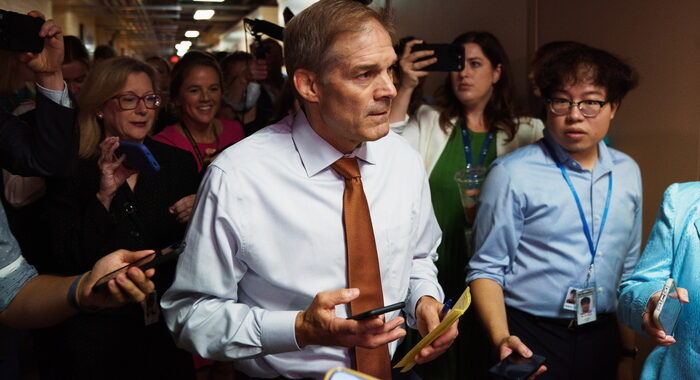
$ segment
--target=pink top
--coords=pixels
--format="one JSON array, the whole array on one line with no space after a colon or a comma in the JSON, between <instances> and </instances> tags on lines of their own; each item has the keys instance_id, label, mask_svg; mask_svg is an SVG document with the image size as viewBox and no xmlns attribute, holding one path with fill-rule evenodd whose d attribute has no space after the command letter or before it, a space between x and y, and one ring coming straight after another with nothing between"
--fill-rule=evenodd
<instances>
[{"instance_id":1,"label":"pink top","mask_svg":"<svg viewBox=\"0 0 700 380\"><path fill-rule=\"evenodd\" d=\"M225 119L219 119L223 126L222 132L217 141L212 143L197 143L199 149L202 157L206 157L214 151L217 151L243 139L245 137L243 127L239 122ZM179 132L175 125L171 125L166 127L159 133L151 137L155 140L190 152L191 152L201 173L202 167L187 137Z\"/></svg>"}]
</instances>

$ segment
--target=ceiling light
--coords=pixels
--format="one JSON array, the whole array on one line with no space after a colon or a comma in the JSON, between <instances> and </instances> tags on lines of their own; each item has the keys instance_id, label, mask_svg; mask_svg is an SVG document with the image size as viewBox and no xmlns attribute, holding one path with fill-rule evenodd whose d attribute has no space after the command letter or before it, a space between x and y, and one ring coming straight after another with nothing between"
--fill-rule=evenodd
<instances>
[{"instance_id":1,"label":"ceiling light","mask_svg":"<svg viewBox=\"0 0 700 380\"><path fill-rule=\"evenodd\" d=\"M199 31L195 30L189 30L185 32L185 37L190 38L195 38L199 37L200 33Z\"/></svg>"},{"instance_id":2,"label":"ceiling light","mask_svg":"<svg viewBox=\"0 0 700 380\"><path fill-rule=\"evenodd\" d=\"M224 0L192 0L195 2L224 2Z\"/></svg>"},{"instance_id":3,"label":"ceiling light","mask_svg":"<svg viewBox=\"0 0 700 380\"><path fill-rule=\"evenodd\" d=\"M197 10L194 14L193 18L196 20L207 20L212 18L215 13L215 11L210 9L208 10Z\"/></svg>"}]
</instances>

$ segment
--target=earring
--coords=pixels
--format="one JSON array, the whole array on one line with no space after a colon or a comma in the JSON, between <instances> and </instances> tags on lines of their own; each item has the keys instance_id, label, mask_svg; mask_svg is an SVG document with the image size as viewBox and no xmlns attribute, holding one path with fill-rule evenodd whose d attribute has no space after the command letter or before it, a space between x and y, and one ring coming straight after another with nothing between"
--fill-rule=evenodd
<instances>
[{"instance_id":1,"label":"earring","mask_svg":"<svg viewBox=\"0 0 700 380\"><path fill-rule=\"evenodd\" d=\"M103 114L101 113L97 113L97 115L96 115L98 119L103 119Z\"/></svg>"}]
</instances>

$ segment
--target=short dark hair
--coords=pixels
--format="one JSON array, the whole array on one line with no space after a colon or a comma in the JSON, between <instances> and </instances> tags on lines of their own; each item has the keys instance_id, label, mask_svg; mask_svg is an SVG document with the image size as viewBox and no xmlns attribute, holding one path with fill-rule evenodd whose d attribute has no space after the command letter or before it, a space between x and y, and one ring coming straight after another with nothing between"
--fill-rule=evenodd
<instances>
[{"instance_id":1,"label":"short dark hair","mask_svg":"<svg viewBox=\"0 0 700 380\"><path fill-rule=\"evenodd\" d=\"M90 57L88 52L86 48L80 39L75 36L67 35L63 37L64 45L64 58L62 64L67 64L76 61L83 63L88 70L90 66Z\"/></svg>"},{"instance_id":2,"label":"short dark hair","mask_svg":"<svg viewBox=\"0 0 700 380\"><path fill-rule=\"evenodd\" d=\"M635 69L616 56L604 50L582 45L576 48L562 50L549 57L538 69L535 73L535 83L541 91L543 97L549 97L555 90L559 89L565 85L586 82L591 82L606 89L606 100L612 103L620 103L627 93L638 85L639 76Z\"/></svg>"},{"instance_id":3,"label":"short dark hair","mask_svg":"<svg viewBox=\"0 0 700 380\"><path fill-rule=\"evenodd\" d=\"M587 297L583 297L580 302L582 304L590 304L591 300L590 297L589 297L585 296Z\"/></svg>"},{"instance_id":4,"label":"short dark hair","mask_svg":"<svg viewBox=\"0 0 700 380\"><path fill-rule=\"evenodd\" d=\"M219 84L222 85L223 78L221 69L218 63L212 55L204 52L192 50L186 53L181 60L177 62L173 68L171 75L171 81L169 90L171 99L177 99L179 95L180 89L185 79L193 68L199 66L210 67L217 73L219 80Z\"/></svg>"}]
</instances>

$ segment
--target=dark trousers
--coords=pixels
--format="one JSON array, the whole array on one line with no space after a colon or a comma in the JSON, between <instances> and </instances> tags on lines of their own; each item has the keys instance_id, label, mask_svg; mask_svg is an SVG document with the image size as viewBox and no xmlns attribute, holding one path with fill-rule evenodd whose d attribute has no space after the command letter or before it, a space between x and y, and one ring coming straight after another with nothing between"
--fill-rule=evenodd
<instances>
[{"instance_id":1,"label":"dark trousers","mask_svg":"<svg viewBox=\"0 0 700 380\"><path fill-rule=\"evenodd\" d=\"M617 320L613 314L599 315L598 321L580 326L569 326L565 321L539 317L508 307L507 312L507 319L511 335L518 336L534 353L545 356L548 370L537 379L548 379L599 380L616 379L617 365L620 358L621 344Z\"/></svg>"}]
</instances>

